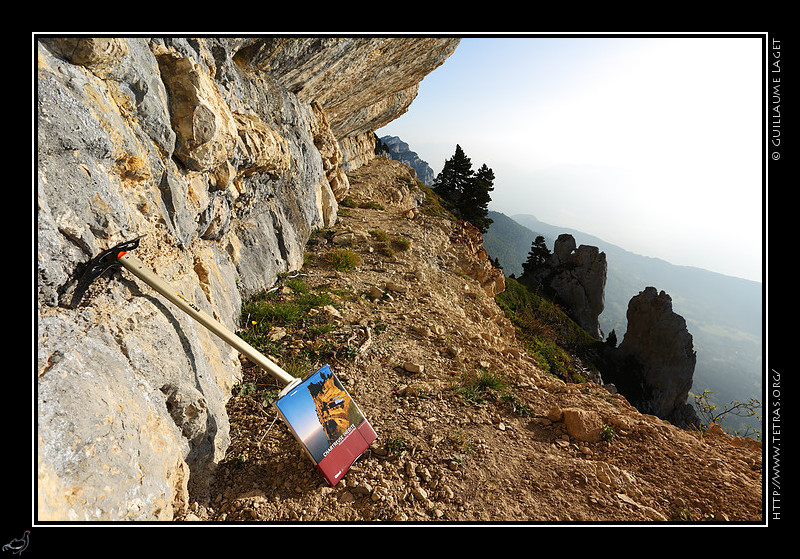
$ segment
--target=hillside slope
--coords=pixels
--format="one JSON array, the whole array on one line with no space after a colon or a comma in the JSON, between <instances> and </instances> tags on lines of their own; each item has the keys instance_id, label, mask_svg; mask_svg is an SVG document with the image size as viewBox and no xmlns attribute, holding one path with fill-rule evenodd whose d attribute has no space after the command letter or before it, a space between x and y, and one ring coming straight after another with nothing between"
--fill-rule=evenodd
<instances>
[{"instance_id":1,"label":"hillside slope","mask_svg":"<svg viewBox=\"0 0 800 559\"><path fill-rule=\"evenodd\" d=\"M263 346L288 369L309 372L328 362L377 430L379 438L334 488L328 487L269 405L276 388L266 375L245 363L244 377L228 404L232 442L210 486L190 486L190 507L177 518L189 521L412 521L548 522L729 521L762 522L762 445L720 433L694 434L637 411L622 398L592 383L567 384L542 372L526 354L511 324L488 293L498 285L487 281L486 254L445 217L403 164L379 158L349 175L351 200L340 208L338 224L312 236L302 271L262 298L262 306L244 306L244 337L266 328L269 336ZM349 249L359 257L354 269L332 267L333 251ZM273 315L269 322L263 305L300 311Z\"/></svg>"}]
</instances>

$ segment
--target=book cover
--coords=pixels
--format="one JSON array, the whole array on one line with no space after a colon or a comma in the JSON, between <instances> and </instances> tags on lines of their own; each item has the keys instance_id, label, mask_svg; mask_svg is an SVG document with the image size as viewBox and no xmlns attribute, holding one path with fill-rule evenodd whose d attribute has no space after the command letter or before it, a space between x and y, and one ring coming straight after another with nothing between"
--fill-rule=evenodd
<instances>
[{"instance_id":1,"label":"book cover","mask_svg":"<svg viewBox=\"0 0 800 559\"><path fill-rule=\"evenodd\" d=\"M336 484L360 455L364 452L378 436L328 365L324 365L300 383L287 388L275 403L276 408L298 441L302 444L319 471L332 487Z\"/></svg>"}]
</instances>

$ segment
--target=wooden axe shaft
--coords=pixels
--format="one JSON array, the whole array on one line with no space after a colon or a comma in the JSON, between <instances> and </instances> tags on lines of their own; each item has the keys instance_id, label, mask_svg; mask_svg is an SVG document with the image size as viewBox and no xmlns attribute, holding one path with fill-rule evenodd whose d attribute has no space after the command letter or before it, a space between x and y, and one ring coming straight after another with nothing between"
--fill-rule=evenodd
<instances>
[{"instance_id":1,"label":"wooden axe shaft","mask_svg":"<svg viewBox=\"0 0 800 559\"><path fill-rule=\"evenodd\" d=\"M201 309L189 301L178 291L156 274L150 270L136 257L126 252L121 252L117 260L123 267L150 286L167 299L253 362L286 385L296 380L278 365L259 352L249 344Z\"/></svg>"}]
</instances>

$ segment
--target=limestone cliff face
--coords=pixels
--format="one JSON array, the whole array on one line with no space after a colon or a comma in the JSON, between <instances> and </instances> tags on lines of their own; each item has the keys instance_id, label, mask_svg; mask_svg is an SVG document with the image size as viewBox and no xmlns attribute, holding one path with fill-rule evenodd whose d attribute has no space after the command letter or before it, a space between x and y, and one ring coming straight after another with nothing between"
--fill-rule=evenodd
<instances>
[{"instance_id":1,"label":"limestone cliff face","mask_svg":"<svg viewBox=\"0 0 800 559\"><path fill-rule=\"evenodd\" d=\"M371 133L406 112L417 94L419 82L446 59L457 47L458 39L423 38L413 39L373 38L278 38L255 39L237 52L235 61L255 74L268 72L282 87L291 92L302 102L314 102L319 104L328 116L331 130L345 152L345 161L352 161L364 156L364 146L370 151L375 147Z\"/></svg>"},{"instance_id":2,"label":"limestone cliff face","mask_svg":"<svg viewBox=\"0 0 800 559\"><path fill-rule=\"evenodd\" d=\"M237 353L125 272L97 280L78 309L67 306L81 267L95 254L124 240L144 234L137 256L196 304L235 330L242 297L271 285L279 272L300 268L306 240L314 229L335 223L339 201L349 190L345 173L372 157L374 129L402 114L416 95L418 82L454 52L458 39L306 38L41 38L37 42L37 310L38 314L37 437L40 520L169 520L186 505L188 479L197 484L224 454L229 441L225 403L241 372Z\"/></svg>"}]
</instances>

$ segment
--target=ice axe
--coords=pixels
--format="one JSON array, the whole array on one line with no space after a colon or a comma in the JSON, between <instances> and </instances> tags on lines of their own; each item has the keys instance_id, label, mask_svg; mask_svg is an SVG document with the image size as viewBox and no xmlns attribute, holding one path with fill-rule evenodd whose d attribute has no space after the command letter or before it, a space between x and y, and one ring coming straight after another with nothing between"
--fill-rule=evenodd
<instances>
[{"instance_id":1,"label":"ice axe","mask_svg":"<svg viewBox=\"0 0 800 559\"><path fill-rule=\"evenodd\" d=\"M119 244L95 256L88 264L73 293L72 307L77 308L88 287L107 270L114 268L124 268L151 287L221 339L285 385L274 404L276 409L319 470L331 485L335 485L353 463L378 436L327 364L304 379L294 377L215 319L184 297L181 293L148 268L129 252L139 247L140 237Z\"/></svg>"},{"instance_id":2,"label":"ice axe","mask_svg":"<svg viewBox=\"0 0 800 559\"><path fill-rule=\"evenodd\" d=\"M143 263L129 252L138 247L141 236L132 240L123 242L101 253L90 261L86 270L77 285L72 300L72 307L76 308L91 283L108 270L112 268L124 268L143 281L185 312L253 362L271 374L285 385L297 380L271 360L263 355L229 329L185 298L182 294L153 272L145 267Z\"/></svg>"}]
</instances>

